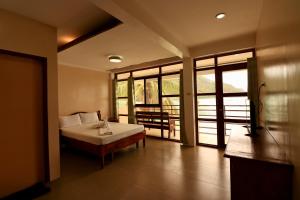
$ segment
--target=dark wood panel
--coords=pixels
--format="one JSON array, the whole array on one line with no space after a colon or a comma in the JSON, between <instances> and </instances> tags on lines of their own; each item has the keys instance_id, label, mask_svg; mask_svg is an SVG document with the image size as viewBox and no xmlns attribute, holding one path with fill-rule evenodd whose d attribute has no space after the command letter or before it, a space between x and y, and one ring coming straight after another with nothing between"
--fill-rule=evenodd
<instances>
[{"instance_id":1,"label":"dark wood panel","mask_svg":"<svg viewBox=\"0 0 300 200\"><path fill-rule=\"evenodd\" d=\"M2 152L6 156L1 156L2 160L2 172L6 175L1 177L2 181L6 182L5 187L1 188L1 197L8 195L8 199L20 196L21 193L25 199L30 195L38 195L40 194L35 184L47 186L50 180L49 167L48 132L47 90L47 59L43 57L5 50L0 49L1 61L1 73L2 77L0 79L3 83L3 92L7 94L2 98L3 112L8 114L3 121L8 128L10 123L16 125L16 121L18 125L9 130L3 130L7 137L1 139L6 143L2 143ZM21 173L22 180L16 181ZM29 181L30 177L34 177L35 181ZM13 189L9 189L9 193L4 191L9 187ZM9 182L4 180L8 177ZM15 138L11 141L9 137ZM19 137L19 141L14 139ZM23 150L22 146L27 146ZM20 148L11 148L17 146Z\"/></svg>"},{"instance_id":2,"label":"dark wood panel","mask_svg":"<svg viewBox=\"0 0 300 200\"><path fill-rule=\"evenodd\" d=\"M268 162L265 162L257 160L238 158L231 158L230 161L231 185L231 200L287 200L291 199L292 193L292 182L291 169L285 165L280 165Z\"/></svg>"},{"instance_id":3,"label":"dark wood panel","mask_svg":"<svg viewBox=\"0 0 300 200\"><path fill-rule=\"evenodd\" d=\"M104 156L108 154L108 153L112 153L117 150L128 146L137 143L141 140L143 141L143 145L145 148L145 131L138 133L121 139L111 143L102 145L97 145L86 142L63 136L61 137L64 143L71 147L82 150L89 153L93 154L99 157L101 160L100 159L101 164L101 168L104 167Z\"/></svg>"},{"instance_id":4,"label":"dark wood panel","mask_svg":"<svg viewBox=\"0 0 300 200\"><path fill-rule=\"evenodd\" d=\"M25 189L12 194L3 198L0 199L5 200L25 200L34 199L40 196L45 194L50 191L50 185L43 182L39 182Z\"/></svg>"},{"instance_id":5,"label":"dark wood panel","mask_svg":"<svg viewBox=\"0 0 300 200\"><path fill-rule=\"evenodd\" d=\"M248 135L248 131L245 127L233 128L228 142L225 153L225 157L235 157L251 159L259 160L269 162L274 162L284 164L291 164L288 160L284 150L280 148L272 136L264 129L257 131L259 136L253 137L246 136L247 133Z\"/></svg>"},{"instance_id":6,"label":"dark wood panel","mask_svg":"<svg viewBox=\"0 0 300 200\"><path fill-rule=\"evenodd\" d=\"M230 158L231 197L232 200L258 200L262 199L283 200L287 200L292 199L292 178L293 166L289 161L284 151L276 142L266 129L258 130L258 136L252 137L246 136L248 132L247 128L240 127L232 130L224 156Z\"/></svg>"}]
</instances>

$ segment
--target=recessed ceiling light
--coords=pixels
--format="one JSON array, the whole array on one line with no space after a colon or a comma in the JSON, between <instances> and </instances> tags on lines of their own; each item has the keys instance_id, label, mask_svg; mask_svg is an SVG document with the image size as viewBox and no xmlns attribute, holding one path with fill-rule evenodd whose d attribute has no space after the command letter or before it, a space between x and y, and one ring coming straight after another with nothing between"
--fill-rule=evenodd
<instances>
[{"instance_id":1,"label":"recessed ceiling light","mask_svg":"<svg viewBox=\"0 0 300 200\"><path fill-rule=\"evenodd\" d=\"M225 13L219 13L215 16L217 20L218 19L222 19L225 18L226 14L225 16Z\"/></svg>"},{"instance_id":2,"label":"recessed ceiling light","mask_svg":"<svg viewBox=\"0 0 300 200\"><path fill-rule=\"evenodd\" d=\"M109 62L114 63L121 63L123 59L123 57L121 56L116 55L112 55L108 57L109 61Z\"/></svg>"}]
</instances>

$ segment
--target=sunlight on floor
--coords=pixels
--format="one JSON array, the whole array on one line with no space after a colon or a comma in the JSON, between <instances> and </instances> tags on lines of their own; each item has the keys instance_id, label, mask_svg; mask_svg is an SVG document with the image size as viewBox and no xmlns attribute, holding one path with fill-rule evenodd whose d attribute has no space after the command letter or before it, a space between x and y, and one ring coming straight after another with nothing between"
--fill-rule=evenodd
<instances>
[{"instance_id":1,"label":"sunlight on floor","mask_svg":"<svg viewBox=\"0 0 300 200\"><path fill-rule=\"evenodd\" d=\"M161 137L161 130L159 129L151 129L145 128L146 132L146 135L158 137ZM174 132L171 132L170 134L170 138L168 139L176 140L180 140L180 131L177 130L175 133L175 137L174 134ZM163 135L164 138L168 138L168 131L166 130L164 130Z\"/></svg>"}]
</instances>

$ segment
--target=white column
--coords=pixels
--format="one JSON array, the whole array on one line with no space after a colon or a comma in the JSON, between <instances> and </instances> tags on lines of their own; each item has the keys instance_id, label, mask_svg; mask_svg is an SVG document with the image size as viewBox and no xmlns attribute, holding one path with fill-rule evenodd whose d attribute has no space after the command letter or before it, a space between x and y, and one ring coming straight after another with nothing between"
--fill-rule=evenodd
<instances>
[{"instance_id":1,"label":"white column","mask_svg":"<svg viewBox=\"0 0 300 200\"><path fill-rule=\"evenodd\" d=\"M187 141L187 144L183 144L186 145L191 146L195 146L196 142L195 133L195 114L194 93L194 84L193 63L193 59L190 57L185 57L187 58L183 58L183 79L184 97L184 101L185 129Z\"/></svg>"}]
</instances>

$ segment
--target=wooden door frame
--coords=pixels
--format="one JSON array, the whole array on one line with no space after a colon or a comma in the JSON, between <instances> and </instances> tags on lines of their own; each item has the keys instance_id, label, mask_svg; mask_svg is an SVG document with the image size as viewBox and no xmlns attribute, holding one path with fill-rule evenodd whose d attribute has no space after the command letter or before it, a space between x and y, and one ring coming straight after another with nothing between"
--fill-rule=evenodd
<instances>
[{"instance_id":1,"label":"wooden door frame","mask_svg":"<svg viewBox=\"0 0 300 200\"><path fill-rule=\"evenodd\" d=\"M41 63L42 77L42 81L43 85L42 87L43 91L42 96L42 101L43 107L42 105L43 113L43 149L44 152L43 157L44 157L43 162L44 168L45 166L44 173L44 180L40 182L21 191L19 191L8 196L3 198L4 199L15 199L28 197L31 198L38 196L50 190L50 177L49 154L49 149L48 126L48 92L47 63L47 59L48 58L39 56L28 54L18 52L2 49L0 49L0 54L2 54L10 56L14 56L18 57L23 58L33 59Z\"/></svg>"}]
</instances>

